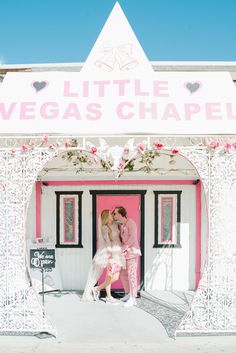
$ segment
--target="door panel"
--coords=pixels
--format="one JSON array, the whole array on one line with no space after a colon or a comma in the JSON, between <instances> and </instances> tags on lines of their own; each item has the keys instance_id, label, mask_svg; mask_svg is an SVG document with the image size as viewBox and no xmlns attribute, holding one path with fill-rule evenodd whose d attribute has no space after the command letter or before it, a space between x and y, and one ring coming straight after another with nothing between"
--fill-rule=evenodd
<instances>
[{"instance_id":1,"label":"door panel","mask_svg":"<svg viewBox=\"0 0 236 353\"><path fill-rule=\"evenodd\" d=\"M107 209L113 211L115 207L119 206L123 206L127 210L127 214L128 218L132 218L135 222L137 226L137 237L140 242L140 195L131 194L119 195L113 195L97 195L97 200L96 205L97 203L96 215L97 219L102 210ZM122 284L120 280L111 285L113 289L119 289L123 288ZM137 277L138 279L138 289L140 286L140 262L139 260ZM99 284L103 282L105 275L105 270L99 280Z\"/></svg>"}]
</instances>

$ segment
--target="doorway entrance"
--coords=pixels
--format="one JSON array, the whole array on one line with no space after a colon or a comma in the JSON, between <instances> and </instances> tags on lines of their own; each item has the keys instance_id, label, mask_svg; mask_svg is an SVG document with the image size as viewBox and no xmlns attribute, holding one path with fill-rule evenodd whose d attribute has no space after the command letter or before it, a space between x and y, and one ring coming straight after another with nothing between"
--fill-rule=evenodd
<instances>
[{"instance_id":1,"label":"doorway entrance","mask_svg":"<svg viewBox=\"0 0 236 353\"><path fill-rule=\"evenodd\" d=\"M126 209L128 218L132 218L135 222L137 226L137 233L138 239L140 243L140 247L142 255L139 261L138 268L137 278L138 282L138 290L144 289L144 196L147 190L91 190L90 192L92 195L92 206L93 238L92 244L93 248L93 257L95 253L97 248L97 220L99 216L103 209L108 209L112 211L115 207L122 206ZM112 289L119 291L124 289L120 280L119 280L112 284ZM99 279L99 284L104 280L105 270Z\"/></svg>"}]
</instances>

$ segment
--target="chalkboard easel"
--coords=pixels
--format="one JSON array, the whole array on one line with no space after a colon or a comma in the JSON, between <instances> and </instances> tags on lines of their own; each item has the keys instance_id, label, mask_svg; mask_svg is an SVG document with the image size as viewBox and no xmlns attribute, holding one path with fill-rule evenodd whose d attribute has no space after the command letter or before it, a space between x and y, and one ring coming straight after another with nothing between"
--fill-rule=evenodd
<instances>
[{"instance_id":1,"label":"chalkboard easel","mask_svg":"<svg viewBox=\"0 0 236 353\"><path fill-rule=\"evenodd\" d=\"M44 287L44 277L45 269L48 269L55 268L55 249L39 248L35 249L30 249L30 267L35 269L39 269L41 271L42 275L42 297L43 311L43 315L45 315L45 303L44 292L45 294Z\"/></svg>"}]
</instances>

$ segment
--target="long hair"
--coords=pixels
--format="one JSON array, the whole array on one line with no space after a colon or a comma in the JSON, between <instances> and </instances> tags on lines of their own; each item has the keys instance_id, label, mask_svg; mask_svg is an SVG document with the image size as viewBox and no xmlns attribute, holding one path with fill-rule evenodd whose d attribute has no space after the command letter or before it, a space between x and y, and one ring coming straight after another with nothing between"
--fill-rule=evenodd
<instances>
[{"instance_id":1,"label":"long hair","mask_svg":"<svg viewBox=\"0 0 236 353\"><path fill-rule=\"evenodd\" d=\"M108 234L111 242L112 240L112 230L108 223L110 211L107 209L106 209L102 211L101 214L101 225L104 226L104 225L107 226L108 230Z\"/></svg>"}]
</instances>

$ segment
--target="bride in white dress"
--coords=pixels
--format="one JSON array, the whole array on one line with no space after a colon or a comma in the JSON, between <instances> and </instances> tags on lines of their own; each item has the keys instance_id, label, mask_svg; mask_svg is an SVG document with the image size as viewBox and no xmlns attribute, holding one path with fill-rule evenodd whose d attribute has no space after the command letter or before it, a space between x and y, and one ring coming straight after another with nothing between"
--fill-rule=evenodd
<instances>
[{"instance_id":1,"label":"bride in white dress","mask_svg":"<svg viewBox=\"0 0 236 353\"><path fill-rule=\"evenodd\" d=\"M114 222L114 220L111 211L106 209L101 212L98 220L97 235L97 250L92 262L82 299L87 301L90 300L99 300L100 290L105 288L107 296L106 301L109 303L113 303L114 299L111 295L111 284L117 280L118 280L121 268L125 268L125 258L122 253L121 244L118 226ZM106 269L106 276L104 282L98 286L94 287L98 280L104 269Z\"/></svg>"}]
</instances>

